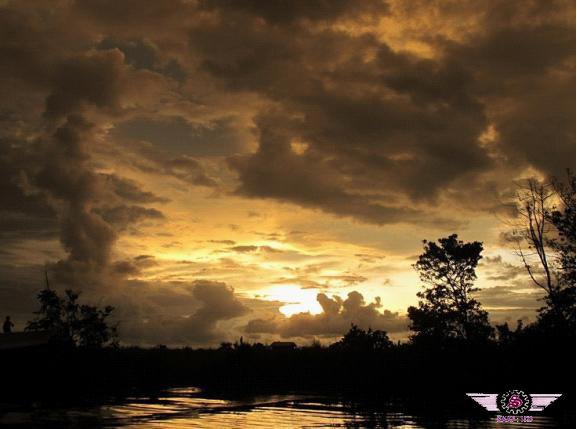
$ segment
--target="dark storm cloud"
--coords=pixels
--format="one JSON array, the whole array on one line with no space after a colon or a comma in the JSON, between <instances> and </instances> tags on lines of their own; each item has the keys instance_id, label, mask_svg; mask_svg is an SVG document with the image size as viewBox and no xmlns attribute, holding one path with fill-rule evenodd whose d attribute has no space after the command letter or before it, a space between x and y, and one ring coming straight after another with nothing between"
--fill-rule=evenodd
<instances>
[{"instance_id":1,"label":"dark storm cloud","mask_svg":"<svg viewBox=\"0 0 577 429\"><path fill-rule=\"evenodd\" d=\"M119 40L115 40L111 38L105 38L99 43L98 48L105 50L117 48L124 53L126 63L130 64L138 69L145 69L154 70L157 60L156 48L148 40L131 40L127 41Z\"/></svg>"},{"instance_id":2,"label":"dark storm cloud","mask_svg":"<svg viewBox=\"0 0 577 429\"><path fill-rule=\"evenodd\" d=\"M0 239L4 239L47 238L58 237L58 229L57 213L43 196L26 189L22 182L21 169L25 168L25 161L17 151L8 148L9 144L0 143L0 192L2 203L0 209Z\"/></svg>"},{"instance_id":3,"label":"dark storm cloud","mask_svg":"<svg viewBox=\"0 0 577 429\"><path fill-rule=\"evenodd\" d=\"M61 21L68 11L60 5L54 9L50 19L42 20L33 18L35 13L44 13L44 6L39 2L38 9L21 7L15 3L7 3L0 13L0 19L7 25L2 28L8 32L0 45L0 50L9 52L18 44L20 49L1 71L6 73L6 83L15 82L19 85L27 85L32 97L39 93L44 100L43 118L36 118L37 124L24 122L26 112L20 111L13 113L13 119L24 124L16 135L11 147L21 160L9 180L39 204L48 205L58 220L60 240L72 265L105 266L109 262L113 245L117 238L112 226L95 211L106 191L106 182L94 170L91 147L96 144L102 119L93 113L108 114L120 112L129 82L138 85L139 79L146 76L128 67L122 52L117 49L94 51L90 45L90 37L87 32L78 31L75 37L70 37L75 28L74 22L69 26L63 26ZM145 193L138 194L136 187L118 178L108 185L118 191L120 198L150 199L154 197ZM13 95L15 102L23 96ZM12 25L19 18L20 26Z\"/></svg>"},{"instance_id":4,"label":"dark storm cloud","mask_svg":"<svg viewBox=\"0 0 577 429\"><path fill-rule=\"evenodd\" d=\"M125 156L128 150L133 156L127 159L127 163L133 167L146 173L162 175L174 177L190 185L212 188L219 188L219 182L210 176L201 162L192 156L184 154L176 154L171 151L164 152L161 145L156 146L145 141L127 140L123 140L121 146L114 155L120 157Z\"/></svg>"},{"instance_id":5,"label":"dark storm cloud","mask_svg":"<svg viewBox=\"0 0 577 429\"><path fill-rule=\"evenodd\" d=\"M72 5L72 12L77 14L81 17L95 23L97 27L105 28L113 34L118 33L135 31L144 37L143 30L151 30L156 27L158 31L165 30L171 31L170 27L159 26L159 24L166 24L173 23L178 28L178 22L188 23L187 16L198 12L195 2L191 2L187 0L167 0L160 2L153 0L126 0L121 2L114 0L82 0ZM131 24L127 25L126 16L131 16Z\"/></svg>"},{"instance_id":6,"label":"dark storm cloud","mask_svg":"<svg viewBox=\"0 0 577 429\"><path fill-rule=\"evenodd\" d=\"M164 288L159 292L148 296L149 301L155 305L145 304L140 307L130 307L124 330L124 335L133 341L154 344L160 342L172 344L205 344L231 337L227 333L220 330L221 324L249 313L248 307L239 300L233 289L224 283L205 280L198 280L182 288ZM165 313L158 305L165 307L171 307L171 313ZM191 312L190 307L197 308Z\"/></svg>"},{"instance_id":7,"label":"dark storm cloud","mask_svg":"<svg viewBox=\"0 0 577 429\"><path fill-rule=\"evenodd\" d=\"M277 113L262 115L255 121L260 134L258 151L253 156L235 157L229 163L239 174L241 195L274 198L376 223L396 222L409 219L419 211L391 206L390 199L402 192L415 199L432 199L446 185L463 174L490 168L490 159L476 141L487 125L481 104L466 93L472 78L454 61L440 64L396 52L369 36L353 37L329 30L312 34L305 30L293 34L292 30L276 28L266 33L258 28L242 32L244 41L223 35L217 27L195 30L193 44L211 43L212 52L203 51L206 70L232 89L259 92L285 107ZM307 148L301 155L290 149L294 139L303 142ZM219 52L232 52L232 55L220 56Z\"/></svg>"},{"instance_id":8,"label":"dark storm cloud","mask_svg":"<svg viewBox=\"0 0 577 429\"><path fill-rule=\"evenodd\" d=\"M491 192L492 186L476 186L477 176L501 165L488 148L479 143L479 138L492 122L500 135L496 145L513 170L530 164L547 172L559 171L574 154L572 124L573 116L573 25L560 23L554 15L542 14L543 4L538 2L515 8L507 7L506 1L487 4L480 15L480 31L461 41L432 40L422 33L422 40L436 44L439 54L433 59L423 59L407 52L397 51L369 36L356 37L328 30L314 32L307 28L249 26L250 18L240 18L229 26L243 28L232 37L217 24L195 27L191 41L203 53L205 69L232 90L255 91L283 106L279 114L262 116L256 122L260 135L258 151L253 155L230 159L230 166L238 172L241 185L237 192L247 196L273 198L377 223L411 220L411 214L390 206L390 199L401 194L417 201L432 201L452 188L452 196L459 197L456 186L465 190L473 185L481 192ZM305 143L307 148L301 155L290 150L290 143L295 140ZM545 157L542 150L544 142L550 142L554 155ZM560 3L551 8L568 8L571 14L572 6ZM543 112L543 103L552 107ZM219 14L226 15L227 9L223 7ZM493 211L495 205L483 204ZM543 15L536 21L537 11Z\"/></svg>"},{"instance_id":9,"label":"dark storm cloud","mask_svg":"<svg viewBox=\"0 0 577 429\"><path fill-rule=\"evenodd\" d=\"M101 216L107 223L121 230L126 228L131 225L148 220L160 221L166 218L160 210L133 205L129 206L125 205L117 205L119 206L108 207L104 206L94 210L94 212Z\"/></svg>"},{"instance_id":10,"label":"dark storm cloud","mask_svg":"<svg viewBox=\"0 0 577 429\"><path fill-rule=\"evenodd\" d=\"M179 115L165 118L160 117L150 118L142 117L129 120L118 124L111 135L123 138L146 141L151 143L166 153L180 154L187 154L191 156L218 156L229 155L238 151L242 142L235 133L234 125L230 120L224 119L217 120L210 124L199 125L195 126Z\"/></svg>"},{"instance_id":11,"label":"dark storm cloud","mask_svg":"<svg viewBox=\"0 0 577 429\"><path fill-rule=\"evenodd\" d=\"M245 333L250 334L274 334L278 333L278 322L275 318L265 319L260 318L258 319L253 319L248 322L244 328Z\"/></svg>"},{"instance_id":12,"label":"dark storm cloud","mask_svg":"<svg viewBox=\"0 0 577 429\"><path fill-rule=\"evenodd\" d=\"M139 274L144 269L155 266L158 264L154 257L150 255L138 255L138 256L125 260L118 261L114 262L113 267L113 271L118 274L125 276L126 275L130 276Z\"/></svg>"},{"instance_id":13,"label":"dark storm cloud","mask_svg":"<svg viewBox=\"0 0 577 429\"><path fill-rule=\"evenodd\" d=\"M103 174L104 179L116 195L125 201L137 203L163 203L168 201L167 199L156 195L150 192L142 190L138 183L129 179L118 176L114 174Z\"/></svg>"},{"instance_id":14,"label":"dark storm cloud","mask_svg":"<svg viewBox=\"0 0 577 429\"><path fill-rule=\"evenodd\" d=\"M66 122L54 132L47 142L46 147L47 151L43 164L33 180L37 187L48 193L50 197L63 204L60 215L61 223L61 234L60 238L71 259L75 261L103 265L108 262L111 249L116 237L111 226L90 209L96 194L97 177L87 165L88 157L84 149L85 142L89 139L92 126L81 116L71 115L66 118Z\"/></svg>"},{"instance_id":15,"label":"dark storm cloud","mask_svg":"<svg viewBox=\"0 0 577 429\"><path fill-rule=\"evenodd\" d=\"M280 131L282 125L275 127L278 117L261 119L260 124L261 133L259 151L254 155L233 158L229 160L231 167L237 170L242 184L237 191L240 195L252 197L271 198L294 203L307 207L319 208L332 213L352 216L368 222L381 223L396 222L415 217L419 212L409 208L395 207L372 202L371 198L348 191L339 185L341 178L334 169L327 165L323 165L322 158L316 154L301 156L291 151L289 136Z\"/></svg>"},{"instance_id":16,"label":"dark storm cloud","mask_svg":"<svg viewBox=\"0 0 577 429\"><path fill-rule=\"evenodd\" d=\"M526 268L520 265L516 265L503 261L502 257L499 255L495 257L484 257L479 266L481 269L487 272L487 279L499 281L507 281L515 279L520 276L523 276L527 274Z\"/></svg>"},{"instance_id":17,"label":"dark storm cloud","mask_svg":"<svg viewBox=\"0 0 577 429\"><path fill-rule=\"evenodd\" d=\"M234 294L234 290L224 283L205 280L199 280L194 282L193 291L193 296L202 303L201 307L192 315L191 321L191 325L200 324L204 326L211 327L215 325L218 321L231 319L245 314L248 310L238 299Z\"/></svg>"},{"instance_id":18,"label":"dark storm cloud","mask_svg":"<svg viewBox=\"0 0 577 429\"><path fill-rule=\"evenodd\" d=\"M54 77L52 91L46 101L46 109L45 114L50 120L55 120L77 111L85 105L93 105L102 109L111 109L118 108L119 98L121 91L121 80L124 57L118 50L108 50L110 51L92 52L76 56L64 62L58 66Z\"/></svg>"},{"instance_id":19,"label":"dark storm cloud","mask_svg":"<svg viewBox=\"0 0 577 429\"><path fill-rule=\"evenodd\" d=\"M525 284L523 288L515 288L499 286L495 287L481 289L477 294L479 301L488 308L493 309L502 309L510 308L525 309L528 315L542 306L543 293L533 287L529 284Z\"/></svg>"},{"instance_id":20,"label":"dark storm cloud","mask_svg":"<svg viewBox=\"0 0 577 429\"><path fill-rule=\"evenodd\" d=\"M373 223L414 222L443 196L469 210L473 205L465 196L469 188L486 195L495 189L490 183L479 187L480 177L498 167L513 171L531 165L551 174L559 170L573 154L573 23L562 15L572 16L575 7L568 2L525 2L521 8L505 1L469 2L465 5L426 2L416 3L418 18L432 25L434 16L449 27L456 22L471 22L468 33L453 39L440 32L415 28L410 38L432 46L436 54L428 59L401 49L395 49L369 31L361 35L330 26L336 22L354 27L368 17L411 20L411 15L395 2L340 2L251 2L206 1L199 4L184 1L154 2L82 2L58 6L50 23L41 26L28 9L13 6L2 12L6 42L0 46L13 61L1 70L48 92L45 116L56 119L90 105L108 113L123 108L122 98L131 73L148 73L148 78L163 79L163 70L172 63L206 84L207 92L230 91L258 95L267 111L257 114L258 148L254 154L234 156L228 162L239 178L238 194L256 198L271 198ZM191 154L234 154L235 123L222 118L192 125L190 113L172 107L172 116L136 115L112 128L121 137L148 141L162 149L156 153L142 149L150 169L175 176L194 186L219 187L218 181L200 167ZM59 24L64 16L75 16L85 28L74 41ZM491 149L479 143L479 137L491 123L499 136ZM118 19L129 13L132 19L128 24ZM543 157L543 141L548 142L548 155ZM482 208L494 210L495 204L483 204ZM37 39L44 49L35 49Z\"/></svg>"},{"instance_id":21,"label":"dark storm cloud","mask_svg":"<svg viewBox=\"0 0 577 429\"><path fill-rule=\"evenodd\" d=\"M46 31L51 25L36 18L33 9L23 8L15 3L5 2L0 11L0 53L2 57L10 61L0 61L0 73L7 78L14 81L25 81L35 89L49 83L55 60L55 56L60 56L60 50L55 48L59 42L66 46L70 41L59 31L50 32L48 35ZM42 4L38 2L39 8L38 12L42 13L44 8Z\"/></svg>"},{"instance_id":22,"label":"dark storm cloud","mask_svg":"<svg viewBox=\"0 0 577 429\"><path fill-rule=\"evenodd\" d=\"M209 187L218 187L218 182L212 178L208 176L201 164L196 160L187 156L181 156L176 158L172 158L164 161L161 165L165 174L170 174L193 185Z\"/></svg>"},{"instance_id":23,"label":"dark storm cloud","mask_svg":"<svg viewBox=\"0 0 577 429\"><path fill-rule=\"evenodd\" d=\"M356 291L352 291L344 300L336 296L332 298L323 293L317 294L317 299L323 310L320 314L301 313L293 315L286 319L277 320L271 319L252 319L245 327L245 332L251 334L279 334L284 337L305 337L318 336L333 337L343 335L350 328L351 324L355 324L364 329L368 328L385 330L390 333L398 333L407 331L407 320L398 314L385 310L381 311L382 304L379 297L372 303L365 303L363 295Z\"/></svg>"},{"instance_id":24,"label":"dark storm cloud","mask_svg":"<svg viewBox=\"0 0 577 429\"><path fill-rule=\"evenodd\" d=\"M32 237L37 240L58 238L59 226L55 215L51 214L44 216L37 214L30 214L17 211L10 211L0 210L0 239L7 240L20 240Z\"/></svg>"},{"instance_id":25,"label":"dark storm cloud","mask_svg":"<svg viewBox=\"0 0 577 429\"><path fill-rule=\"evenodd\" d=\"M488 12L484 21L485 31L463 44L450 43L447 49L448 55L457 58L475 78L474 92L481 98L487 99L487 109L494 117L497 129L501 135L500 147L513 163L528 163L540 169L547 174L558 174L562 168L568 167L567 160L575 158L574 135L575 104L574 99L575 90L574 67L575 36L574 25L575 6L573 2L554 2L548 3L535 1L524 3L521 9L507 2L499 2Z\"/></svg>"},{"instance_id":26,"label":"dark storm cloud","mask_svg":"<svg viewBox=\"0 0 577 429\"><path fill-rule=\"evenodd\" d=\"M290 1L282 0L261 1L255 0L238 1L230 0L205 0L200 3L208 9L217 10L235 10L245 12L264 19L272 24L290 24L298 20L329 21L341 18L351 19L363 14L370 14L374 16L386 13L388 9L386 2L381 0L370 0L359 2L348 0L294 0Z\"/></svg>"},{"instance_id":27,"label":"dark storm cloud","mask_svg":"<svg viewBox=\"0 0 577 429\"><path fill-rule=\"evenodd\" d=\"M30 137L20 133L20 140L13 145L24 160L17 172L19 186L40 201L47 202L57 215L60 226L60 240L71 261L103 266L108 262L116 236L111 226L92 210L101 191L99 178L91 167L89 146L94 142L98 126L87 118L86 109L94 107L104 111L110 112L118 110L123 78L123 55L117 50L95 52L78 50L82 45L85 34L79 31L77 39L66 39L67 27L60 27L58 9L51 22L34 19L33 9L19 8L14 4L9 4L0 15L7 24L5 30L9 31L0 49L9 49L15 45L20 45L19 53L2 64L10 64L12 69L7 70L9 79L17 79L29 85L31 90L43 93L45 98L43 131L38 136L38 127ZM22 26L14 27L11 22L19 16ZM20 118L21 112L16 112L16 119ZM38 13L44 8L40 3ZM34 46L34 39L40 44Z\"/></svg>"}]
</instances>

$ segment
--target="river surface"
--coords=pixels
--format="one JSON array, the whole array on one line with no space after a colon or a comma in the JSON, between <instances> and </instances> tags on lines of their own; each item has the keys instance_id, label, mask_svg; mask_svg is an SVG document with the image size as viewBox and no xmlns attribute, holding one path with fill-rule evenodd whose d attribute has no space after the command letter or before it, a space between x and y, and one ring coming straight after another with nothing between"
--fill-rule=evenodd
<instances>
[{"instance_id":1,"label":"river surface","mask_svg":"<svg viewBox=\"0 0 577 429\"><path fill-rule=\"evenodd\" d=\"M119 404L60 409L40 408L33 411L0 413L0 426L27 428L34 427L61 428L213 428L271 428L275 429L340 427L347 428L540 428L561 427L560 423L549 417L535 414L531 423L498 423L494 414L487 414L486 418L476 419L426 418L387 409L359 409L346 404L323 397L294 395L271 395L244 400L235 400L211 398L196 388L178 388L169 390L157 398L130 398Z\"/></svg>"}]
</instances>

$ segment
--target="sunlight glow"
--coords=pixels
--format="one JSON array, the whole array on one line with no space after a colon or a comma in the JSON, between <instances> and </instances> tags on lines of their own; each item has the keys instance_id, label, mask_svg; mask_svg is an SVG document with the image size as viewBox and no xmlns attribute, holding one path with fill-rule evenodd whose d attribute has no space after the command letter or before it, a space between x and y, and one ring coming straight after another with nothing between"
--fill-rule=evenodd
<instances>
[{"instance_id":1,"label":"sunlight glow","mask_svg":"<svg viewBox=\"0 0 577 429\"><path fill-rule=\"evenodd\" d=\"M288 317L294 314L304 312L308 312L312 314L320 314L322 309L317 300L318 291L314 289L303 289L295 285L276 285L261 291L261 298L270 301L279 301L287 304L279 308L279 311Z\"/></svg>"}]
</instances>

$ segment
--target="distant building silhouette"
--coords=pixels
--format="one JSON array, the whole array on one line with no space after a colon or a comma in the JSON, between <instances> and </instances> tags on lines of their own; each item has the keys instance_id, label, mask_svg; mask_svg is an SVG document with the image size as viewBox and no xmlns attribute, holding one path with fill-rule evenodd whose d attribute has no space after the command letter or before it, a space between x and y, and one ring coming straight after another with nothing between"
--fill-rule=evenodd
<instances>
[{"instance_id":1,"label":"distant building silhouette","mask_svg":"<svg viewBox=\"0 0 577 429\"><path fill-rule=\"evenodd\" d=\"M293 342L287 342L277 341L279 342L274 342L270 344L271 349L278 350L291 350L296 349L297 345Z\"/></svg>"}]
</instances>

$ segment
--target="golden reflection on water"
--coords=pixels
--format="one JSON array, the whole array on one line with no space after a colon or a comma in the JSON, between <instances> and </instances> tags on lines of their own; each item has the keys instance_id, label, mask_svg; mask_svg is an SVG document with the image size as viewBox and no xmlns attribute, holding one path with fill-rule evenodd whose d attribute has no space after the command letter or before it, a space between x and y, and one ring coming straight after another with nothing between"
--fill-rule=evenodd
<instances>
[{"instance_id":1,"label":"golden reflection on water","mask_svg":"<svg viewBox=\"0 0 577 429\"><path fill-rule=\"evenodd\" d=\"M497 423L494 414L489 414L483 420L453 419L438 421L416 417L402 413L380 410L356 412L348 405L332 402L320 397L288 395L271 395L242 400L232 400L206 397L196 388L169 389L163 396L156 398L129 398L122 404L66 409L39 409L33 412L16 412L0 414L0 426L20 427L115 428L220 428L257 428L289 429L338 427L351 428L440 428L457 429L512 428L542 428L557 427L556 422L547 416L535 415L532 423L514 424Z\"/></svg>"},{"instance_id":2,"label":"golden reflection on water","mask_svg":"<svg viewBox=\"0 0 577 429\"><path fill-rule=\"evenodd\" d=\"M255 398L249 401L239 401L203 398L197 390L183 389L173 389L163 397L150 403L137 401L118 406L107 407L107 414L122 427L143 429L150 428L261 428L288 429L341 427L350 428L421 428L442 427L459 429L464 428L502 428L504 424L496 422L492 415L485 420L449 420L444 422L424 421L402 413L383 412L363 413L356 413L342 404L327 403L314 398L298 396L270 396ZM555 423L546 417L536 416L533 423L523 424L522 428L540 428L555 427Z\"/></svg>"}]
</instances>

